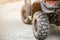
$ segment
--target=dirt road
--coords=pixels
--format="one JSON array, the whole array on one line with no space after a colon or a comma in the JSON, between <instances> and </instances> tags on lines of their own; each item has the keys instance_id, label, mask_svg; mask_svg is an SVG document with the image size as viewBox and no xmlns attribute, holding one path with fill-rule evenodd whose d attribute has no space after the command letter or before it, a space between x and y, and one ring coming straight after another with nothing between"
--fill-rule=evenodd
<instances>
[{"instance_id":1,"label":"dirt road","mask_svg":"<svg viewBox=\"0 0 60 40\"><path fill-rule=\"evenodd\" d=\"M17 2L15 3L16 2L11 3L7 3L7 4L0 5L0 40L35 40L34 36L33 35L33 30L32 25L27 25L22 22L21 19L20 14L22 13L20 12L22 5L25 3L22 1ZM60 40L60 36L56 35L49 35L47 39L45 40Z\"/></svg>"}]
</instances>

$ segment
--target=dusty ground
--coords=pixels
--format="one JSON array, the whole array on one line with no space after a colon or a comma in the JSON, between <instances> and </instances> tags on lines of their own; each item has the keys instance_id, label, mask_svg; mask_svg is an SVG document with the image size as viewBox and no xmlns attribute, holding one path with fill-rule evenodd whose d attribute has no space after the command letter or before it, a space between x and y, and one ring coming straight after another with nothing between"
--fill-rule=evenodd
<instances>
[{"instance_id":1,"label":"dusty ground","mask_svg":"<svg viewBox=\"0 0 60 40\"><path fill-rule=\"evenodd\" d=\"M0 0L0 4L3 4L11 2L22 1L20 0Z\"/></svg>"},{"instance_id":2,"label":"dusty ground","mask_svg":"<svg viewBox=\"0 0 60 40\"><path fill-rule=\"evenodd\" d=\"M21 19L20 14L22 13L20 12L22 5L25 3L23 1L19 1L19 2L8 3L6 4L0 5L0 40L35 40L34 36L33 35L33 30L32 32L33 28L32 30L32 25L27 25L22 22ZM46 40L60 40L60 36L58 35L56 35L50 34Z\"/></svg>"}]
</instances>

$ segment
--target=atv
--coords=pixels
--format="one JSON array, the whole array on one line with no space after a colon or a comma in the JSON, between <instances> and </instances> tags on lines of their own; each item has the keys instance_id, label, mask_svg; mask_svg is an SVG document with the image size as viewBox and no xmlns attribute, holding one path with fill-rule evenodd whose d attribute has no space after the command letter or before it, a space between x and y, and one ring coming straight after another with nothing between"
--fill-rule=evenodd
<instances>
[{"instance_id":1,"label":"atv","mask_svg":"<svg viewBox=\"0 0 60 40\"><path fill-rule=\"evenodd\" d=\"M23 13L21 13L22 21L27 24L32 24L33 26L33 33L36 39L39 40L43 40L47 38L49 30L49 24L54 24L58 26L60 26L60 0L35 0L32 4L32 1L30 0L24 0L25 4L22 8L21 12Z\"/></svg>"}]
</instances>

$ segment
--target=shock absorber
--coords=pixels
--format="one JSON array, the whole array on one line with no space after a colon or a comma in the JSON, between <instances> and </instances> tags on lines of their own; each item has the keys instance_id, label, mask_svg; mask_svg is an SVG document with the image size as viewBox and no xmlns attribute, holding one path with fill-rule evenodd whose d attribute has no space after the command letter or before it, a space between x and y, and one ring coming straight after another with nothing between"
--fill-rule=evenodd
<instances>
[{"instance_id":1,"label":"shock absorber","mask_svg":"<svg viewBox=\"0 0 60 40\"><path fill-rule=\"evenodd\" d=\"M31 0L25 0L25 4L26 12L26 17L30 19L31 21Z\"/></svg>"}]
</instances>

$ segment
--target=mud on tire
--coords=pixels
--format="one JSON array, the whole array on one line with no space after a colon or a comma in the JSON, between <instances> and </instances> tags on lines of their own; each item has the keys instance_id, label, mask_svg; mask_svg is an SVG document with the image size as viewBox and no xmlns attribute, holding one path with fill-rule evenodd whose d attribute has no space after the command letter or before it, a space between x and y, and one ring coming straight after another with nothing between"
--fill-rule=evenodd
<instances>
[{"instance_id":1,"label":"mud on tire","mask_svg":"<svg viewBox=\"0 0 60 40\"><path fill-rule=\"evenodd\" d=\"M35 38L39 40L43 40L47 37L48 33L49 22L48 19L47 15L39 11L39 12L34 13L33 20L33 31Z\"/></svg>"},{"instance_id":2,"label":"mud on tire","mask_svg":"<svg viewBox=\"0 0 60 40\"><path fill-rule=\"evenodd\" d=\"M26 24L30 24L32 22L29 20L30 19L26 17L26 13L25 6L23 6L21 11L21 15L22 21Z\"/></svg>"}]
</instances>

